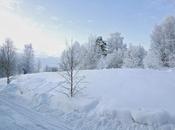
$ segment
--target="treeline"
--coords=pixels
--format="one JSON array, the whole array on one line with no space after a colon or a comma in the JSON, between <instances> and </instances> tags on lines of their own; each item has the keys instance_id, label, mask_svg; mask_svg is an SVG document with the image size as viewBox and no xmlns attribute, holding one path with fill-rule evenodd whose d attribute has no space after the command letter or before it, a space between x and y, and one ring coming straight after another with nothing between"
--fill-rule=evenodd
<instances>
[{"instance_id":1,"label":"treeline","mask_svg":"<svg viewBox=\"0 0 175 130\"><path fill-rule=\"evenodd\" d=\"M7 83L10 83L10 78L12 75L21 74L28 74L36 72L39 72L41 68L41 64L40 61L35 61L34 51L32 45L33 44L25 44L24 47L23 53L17 53L17 52L12 40L8 38L8 40L7 38L0 48L0 77L7 77Z\"/></svg>"},{"instance_id":2,"label":"treeline","mask_svg":"<svg viewBox=\"0 0 175 130\"><path fill-rule=\"evenodd\" d=\"M85 44L81 44L78 42L71 43L72 49L73 47L76 62L75 66L79 68L80 69L92 69L115 68L156 68L154 69L166 67L171 68L175 67L175 18L174 16L170 16L165 19L160 25L156 25L153 30L151 34L151 43L150 48L147 52L142 45L134 45L130 44L128 47L124 42L124 36L123 38L119 32L111 34L105 41L102 37L90 36L87 43ZM66 56L68 49L64 50L61 56L60 64L59 68L62 70L66 70L65 66L61 63L65 62Z\"/></svg>"},{"instance_id":3,"label":"treeline","mask_svg":"<svg viewBox=\"0 0 175 130\"><path fill-rule=\"evenodd\" d=\"M69 53L70 49L65 49L62 54L60 58L60 63L58 67L50 67L46 66L44 71L51 71L66 70L69 68L68 63L66 66L67 60L68 54L73 55L74 59L73 66L74 68L83 69L92 69L115 68L162 68L166 67L171 68L175 67L175 16L170 16L165 19L161 24L155 26L152 32L150 37L151 41L150 49L146 51L142 45L136 45L128 44L124 43L124 37L122 37L120 33L116 32L111 34L108 38L104 40L101 36L95 37L97 36L90 36L87 43L83 44L76 42L71 43L71 52ZM9 84L11 75L21 74L25 74L37 72L40 72L41 68L41 62L35 60L34 52L32 44L28 44L24 45L23 53L17 53L14 45L12 39L6 39L4 43L0 47L0 77L7 77L7 81Z\"/></svg>"}]
</instances>

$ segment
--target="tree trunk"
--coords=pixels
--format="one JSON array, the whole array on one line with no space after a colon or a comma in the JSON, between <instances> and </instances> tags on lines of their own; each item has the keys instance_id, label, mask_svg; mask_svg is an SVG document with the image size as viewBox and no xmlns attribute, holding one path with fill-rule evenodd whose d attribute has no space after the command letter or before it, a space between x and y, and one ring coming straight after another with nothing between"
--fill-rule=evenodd
<instances>
[{"instance_id":1,"label":"tree trunk","mask_svg":"<svg viewBox=\"0 0 175 130\"><path fill-rule=\"evenodd\" d=\"M71 97L73 97L73 73L71 69Z\"/></svg>"},{"instance_id":2,"label":"tree trunk","mask_svg":"<svg viewBox=\"0 0 175 130\"><path fill-rule=\"evenodd\" d=\"M73 83L74 85L73 80L74 80L73 77L74 79L73 74L73 70L74 70L73 66L74 62L73 53L73 49L71 47L71 62L70 60L71 64L70 66L71 78L70 76L71 80L71 97L75 96L74 95L73 88Z\"/></svg>"},{"instance_id":3,"label":"tree trunk","mask_svg":"<svg viewBox=\"0 0 175 130\"><path fill-rule=\"evenodd\" d=\"M10 78L11 77L7 76L7 84L11 83L10 82Z\"/></svg>"}]
</instances>

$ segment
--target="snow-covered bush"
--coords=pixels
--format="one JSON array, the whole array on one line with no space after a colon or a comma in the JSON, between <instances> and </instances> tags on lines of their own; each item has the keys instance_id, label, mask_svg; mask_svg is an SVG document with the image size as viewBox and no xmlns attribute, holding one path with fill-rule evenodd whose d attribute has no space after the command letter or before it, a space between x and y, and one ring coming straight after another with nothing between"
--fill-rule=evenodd
<instances>
[{"instance_id":1,"label":"snow-covered bush","mask_svg":"<svg viewBox=\"0 0 175 130\"><path fill-rule=\"evenodd\" d=\"M121 68L123 64L123 60L124 54L123 50L119 49L117 50L119 51L115 50L114 49L113 53L109 54L108 55L106 58L106 68Z\"/></svg>"},{"instance_id":2,"label":"snow-covered bush","mask_svg":"<svg viewBox=\"0 0 175 130\"><path fill-rule=\"evenodd\" d=\"M159 56L160 58L159 53L157 53L154 51L153 51L150 49L147 54L144 60L144 67L147 68L154 68L155 69L160 68L160 66L161 62Z\"/></svg>"}]
</instances>

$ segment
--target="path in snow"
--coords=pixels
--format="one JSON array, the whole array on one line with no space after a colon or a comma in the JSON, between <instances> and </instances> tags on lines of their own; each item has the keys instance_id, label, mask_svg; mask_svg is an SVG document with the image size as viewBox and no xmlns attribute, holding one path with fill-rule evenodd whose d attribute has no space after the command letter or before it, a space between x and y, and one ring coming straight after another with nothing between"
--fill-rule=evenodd
<instances>
[{"instance_id":1,"label":"path in snow","mask_svg":"<svg viewBox=\"0 0 175 130\"><path fill-rule=\"evenodd\" d=\"M48 117L41 114L35 111L13 102L8 99L7 99L2 96L0 96L0 125L0 130L72 130L70 129L61 123Z\"/></svg>"}]
</instances>

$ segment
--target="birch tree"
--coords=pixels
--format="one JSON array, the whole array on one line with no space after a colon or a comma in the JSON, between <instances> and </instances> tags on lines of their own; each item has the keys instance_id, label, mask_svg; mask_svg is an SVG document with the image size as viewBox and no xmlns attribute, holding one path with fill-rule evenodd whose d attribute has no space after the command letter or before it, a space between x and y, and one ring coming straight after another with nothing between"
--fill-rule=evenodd
<instances>
[{"instance_id":1,"label":"birch tree","mask_svg":"<svg viewBox=\"0 0 175 130\"><path fill-rule=\"evenodd\" d=\"M78 58L79 53L77 53L77 50L75 46L74 46L71 41L71 45L68 45L67 43L67 50L64 51L61 57L60 67L62 71L60 72L59 73L64 80L63 84L62 85L62 90L60 92L71 98L81 93L84 88L82 84L85 83L84 80L85 77L80 75L80 66L81 59Z\"/></svg>"},{"instance_id":2,"label":"birch tree","mask_svg":"<svg viewBox=\"0 0 175 130\"><path fill-rule=\"evenodd\" d=\"M13 41L10 39L6 39L4 44L2 46L0 50L0 54L1 52L0 56L1 66L7 79L7 84L11 83L10 82L10 76L11 76L15 73L16 57L16 50L13 44Z\"/></svg>"}]
</instances>

